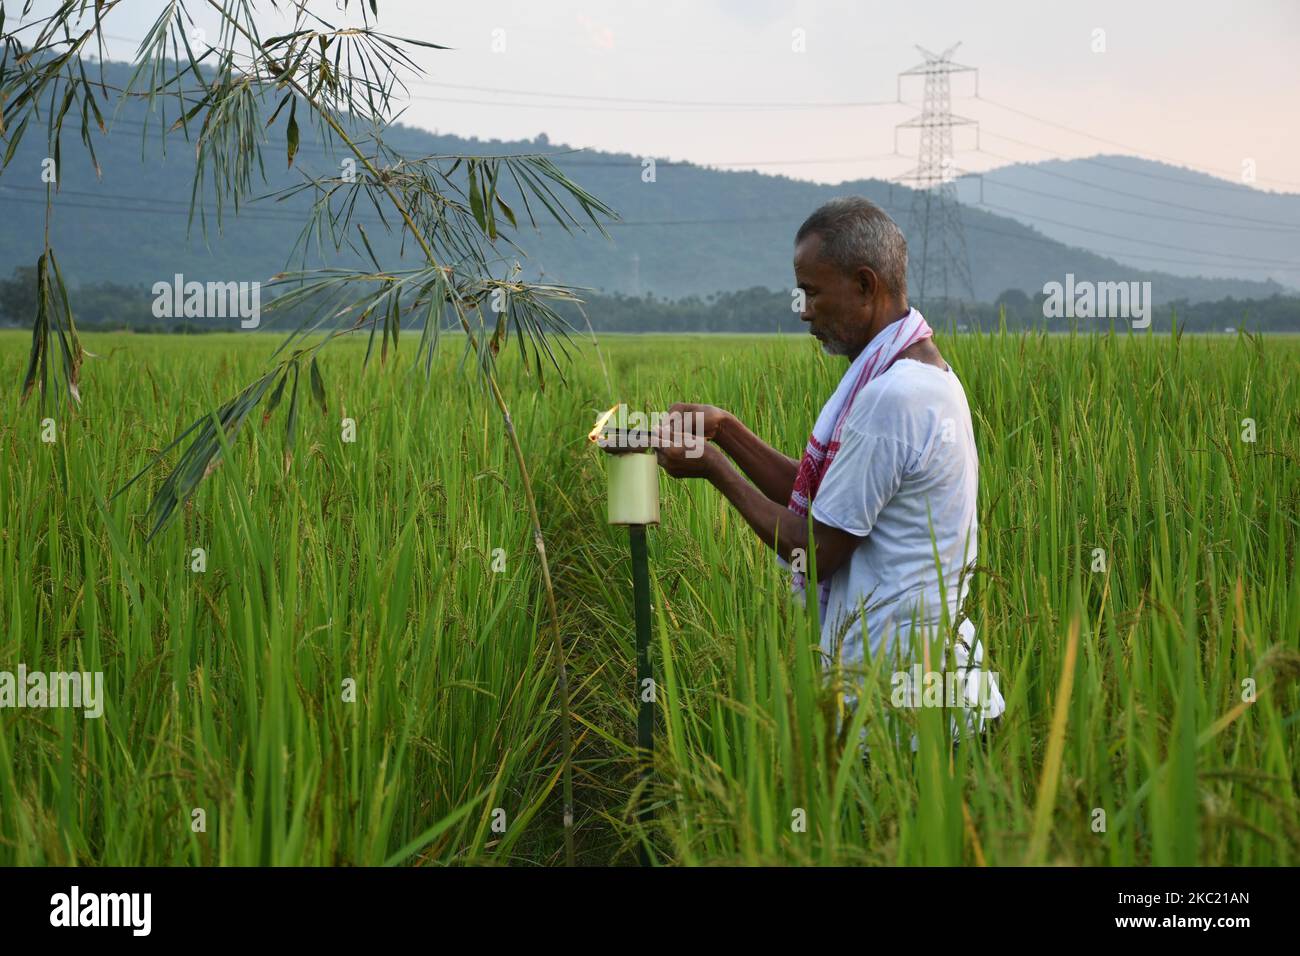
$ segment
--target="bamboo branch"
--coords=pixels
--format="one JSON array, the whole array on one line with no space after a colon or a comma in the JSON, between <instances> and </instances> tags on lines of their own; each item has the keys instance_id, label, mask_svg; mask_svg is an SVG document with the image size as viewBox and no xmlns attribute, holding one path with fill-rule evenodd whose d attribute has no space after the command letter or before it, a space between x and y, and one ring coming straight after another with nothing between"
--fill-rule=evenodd
<instances>
[{"instance_id":1,"label":"bamboo branch","mask_svg":"<svg viewBox=\"0 0 1300 956\"><path fill-rule=\"evenodd\" d=\"M540 562L552 634L552 654L555 662L560 710L563 794L563 827L566 863L571 866L575 863L573 831L574 817L572 770L573 758L569 686L557 605L534 492L525 458L515 430L510 410L497 381L490 356L482 364L494 401L502 415L507 435L523 485L536 549ZM323 118L343 144L354 154L384 191L419 245L430 266L441 268L431 247L416 227L406 206L365 154L333 116L316 102L295 78L286 76L284 82ZM481 354L481 347L463 313L457 310L459 321L477 354ZM243 25L228 17L217 0L206 0L252 43L256 44Z\"/></svg>"}]
</instances>

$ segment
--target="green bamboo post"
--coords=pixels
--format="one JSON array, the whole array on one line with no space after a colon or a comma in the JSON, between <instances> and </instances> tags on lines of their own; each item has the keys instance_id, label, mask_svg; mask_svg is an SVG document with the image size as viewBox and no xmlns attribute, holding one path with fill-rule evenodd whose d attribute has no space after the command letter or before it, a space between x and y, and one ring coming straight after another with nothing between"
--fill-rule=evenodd
<instances>
[{"instance_id":1,"label":"green bamboo post","mask_svg":"<svg viewBox=\"0 0 1300 956\"><path fill-rule=\"evenodd\" d=\"M646 532L644 525L628 525L632 562L637 658L636 691L638 697L637 742L642 790L636 815L638 822L644 825L649 819L649 809L646 805L644 787L649 784L653 763L653 734L654 712L653 695L647 693L648 683L653 681L650 659L651 618L650 613L650 589ZM648 840L643 839L638 852L641 866L649 866Z\"/></svg>"},{"instance_id":2,"label":"green bamboo post","mask_svg":"<svg viewBox=\"0 0 1300 956\"><path fill-rule=\"evenodd\" d=\"M621 432L611 436L607 433L600 446L610 454L607 460L608 495L608 521L628 526L633 576L633 597L637 659L635 693L638 702L636 752L638 766L639 794L633 814L644 831L652 817L645 795L653 770L654 685L650 657L651 624L650 589L646 527L659 523L658 465L655 453L642 450L649 447L649 436ZM639 848L639 859L642 866L650 865L649 840L644 835Z\"/></svg>"}]
</instances>

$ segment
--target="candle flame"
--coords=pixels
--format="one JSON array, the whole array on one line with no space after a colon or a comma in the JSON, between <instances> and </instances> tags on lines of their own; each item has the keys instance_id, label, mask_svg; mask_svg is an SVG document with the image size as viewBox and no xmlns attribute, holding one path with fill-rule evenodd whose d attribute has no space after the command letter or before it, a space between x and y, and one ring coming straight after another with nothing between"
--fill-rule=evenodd
<instances>
[{"instance_id":1,"label":"candle flame","mask_svg":"<svg viewBox=\"0 0 1300 956\"><path fill-rule=\"evenodd\" d=\"M619 406L616 404L608 410L601 414L597 419L594 426L589 433L588 437L591 442L598 442L605 426L608 421L617 411Z\"/></svg>"}]
</instances>

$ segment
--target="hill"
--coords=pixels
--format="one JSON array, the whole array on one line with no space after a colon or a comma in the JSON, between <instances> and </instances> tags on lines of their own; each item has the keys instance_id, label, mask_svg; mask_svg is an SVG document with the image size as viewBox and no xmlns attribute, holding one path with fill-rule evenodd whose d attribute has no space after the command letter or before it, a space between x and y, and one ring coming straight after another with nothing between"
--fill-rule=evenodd
<instances>
[{"instance_id":1,"label":"hill","mask_svg":"<svg viewBox=\"0 0 1300 956\"><path fill-rule=\"evenodd\" d=\"M1154 268L1179 276L1211 275L1276 281L1293 288L1300 287L1300 194L1268 191L1175 166L1129 156L1105 155L1086 158L1011 165L958 181L958 195L965 203L983 202L985 207L1040 230L1046 236L1137 267ZM1189 250L1219 250L1213 255Z\"/></svg>"},{"instance_id":2,"label":"hill","mask_svg":"<svg viewBox=\"0 0 1300 956\"><path fill-rule=\"evenodd\" d=\"M791 285L791 240L797 226L813 208L835 195L864 194L888 209L906 229L911 190L876 180L861 180L832 186L753 172L722 171L679 162L656 161L654 182L644 182L641 156L590 151L574 152L546 140L499 142L439 134L400 125L385 131L385 140L409 155L555 152L559 166L621 213L624 222L611 226L612 241L593 234L573 236L554 226L520 234L528 274L608 292L673 298L753 288L786 289ZM202 281L260 281L283 269L303 222L301 201L258 201L216 231L209 206L209 233L206 239L197 225L186 235L194 152L177 134L161 152L156 116L146 132L144 104L133 100L118 110L109 135L95 138L102 174L99 180L72 129L64 137L62 178L51 233L65 274L73 284L110 281L131 285L168 281L177 272ZM1239 278L1209 278L1140 269L1065 243L1014 219L970 206L963 208L976 298L991 303L1006 289L1038 294L1045 283L1072 273L1081 280L1151 280L1154 301L1262 298L1288 291L1276 282ZM46 148L42 132L29 131L0 180L0 276L37 260L43 232L45 190L39 175ZM307 131L293 170L284 169L283 120L267 132L266 195L302 180L303 174L336 175L343 155L310 140ZM380 240L377 219L363 214L383 255L396 262L400 246L395 236ZM328 251L305 259L309 265L357 260ZM110 82L125 85L127 66L109 63L104 70Z\"/></svg>"}]
</instances>

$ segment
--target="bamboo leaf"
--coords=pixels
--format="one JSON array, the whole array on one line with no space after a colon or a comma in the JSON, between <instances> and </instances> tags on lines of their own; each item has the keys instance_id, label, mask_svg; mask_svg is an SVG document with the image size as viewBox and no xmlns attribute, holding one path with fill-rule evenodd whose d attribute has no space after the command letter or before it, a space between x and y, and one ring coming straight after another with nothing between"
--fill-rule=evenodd
<instances>
[{"instance_id":1,"label":"bamboo leaf","mask_svg":"<svg viewBox=\"0 0 1300 956\"><path fill-rule=\"evenodd\" d=\"M518 225L514 212L505 201L498 192L495 197L497 204L512 226L517 229Z\"/></svg>"},{"instance_id":2,"label":"bamboo leaf","mask_svg":"<svg viewBox=\"0 0 1300 956\"><path fill-rule=\"evenodd\" d=\"M298 399L298 363L293 362L293 382L286 422L286 428L284 458L284 467L286 474L291 465L296 438Z\"/></svg>"},{"instance_id":3,"label":"bamboo leaf","mask_svg":"<svg viewBox=\"0 0 1300 956\"><path fill-rule=\"evenodd\" d=\"M363 360L363 370L368 368L372 353L376 333L378 329L378 321L374 316L372 311L368 310L362 315L362 322L368 318L370 323L370 329L365 356Z\"/></svg>"},{"instance_id":4,"label":"bamboo leaf","mask_svg":"<svg viewBox=\"0 0 1300 956\"><path fill-rule=\"evenodd\" d=\"M43 356L48 344L48 329L46 281L46 255L42 253L37 262L37 311L33 324L33 333L28 365L22 386L21 401L26 402L37 381L37 371L42 365ZM42 394L44 391L44 384L42 380Z\"/></svg>"},{"instance_id":5,"label":"bamboo leaf","mask_svg":"<svg viewBox=\"0 0 1300 956\"><path fill-rule=\"evenodd\" d=\"M287 366L280 376L279 381L269 400L264 412L262 421L264 425L268 422L273 412L280 402L288 379L288 370Z\"/></svg>"},{"instance_id":6,"label":"bamboo leaf","mask_svg":"<svg viewBox=\"0 0 1300 956\"><path fill-rule=\"evenodd\" d=\"M28 112L23 118L15 130L10 140L4 156L3 165L7 167L13 156L21 140L30 118L32 114Z\"/></svg>"},{"instance_id":7,"label":"bamboo leaf","mask_svg":"<svg viewBox=\"0 0 1300 956\"><path fill-rule=\"evenodd\" d=\"M288 166L292 167L294 159L299 147L299 131L296 119L296 110L297 100L295 96L292 101L287 130L287 144Z\"/></svg>"},{"instance_id":8,"label":"bamboo leaf","mask_svg":"<svg viewBox=\"0 0 1300 956\"><path fill-rule=\"evenodd\" d=\"M310 363L310 383L313 398L318 404L323 414L327 414L328 410L325 389L316 357L313 357Z\"/></svg>"},{"instance_id":9,"label":"bamboo leaf","mask_svg":"<svg viewBox=\"0 0 1300 956\"><path fill-rule=\"evenodd\" d=\"M293 100L294 95L291 90L283 97L269 118L266 123L266 128L270 128L286 104ZM198 110L196 106L196 110L191 112L191 115Z\"/></svg>"},{"instance_id":10,"label":"bamboo leaf","mask_svg":"<svg viewBox=\"0 0 1300 956\"><path fill-rule=\"evenodd\" d=\"M382 272L383 270L375 254L363 225L358 222L357 228L362 238L367 253L377 272Z\"/></svg>"},{"instance_id":11,"label":"bamboo leaf","mask_svg":"<svg viewBox=\"0 0 1300 956\"><path fill-rule=\"evenodd\" d=\"M488 230L487 221L483 206L483 201L479 189L478 178L476 174L476 163L471 161L467 165L468 171L469 197L472 214L480 229L486 234Z\"/></svg>"}]
</instances>

